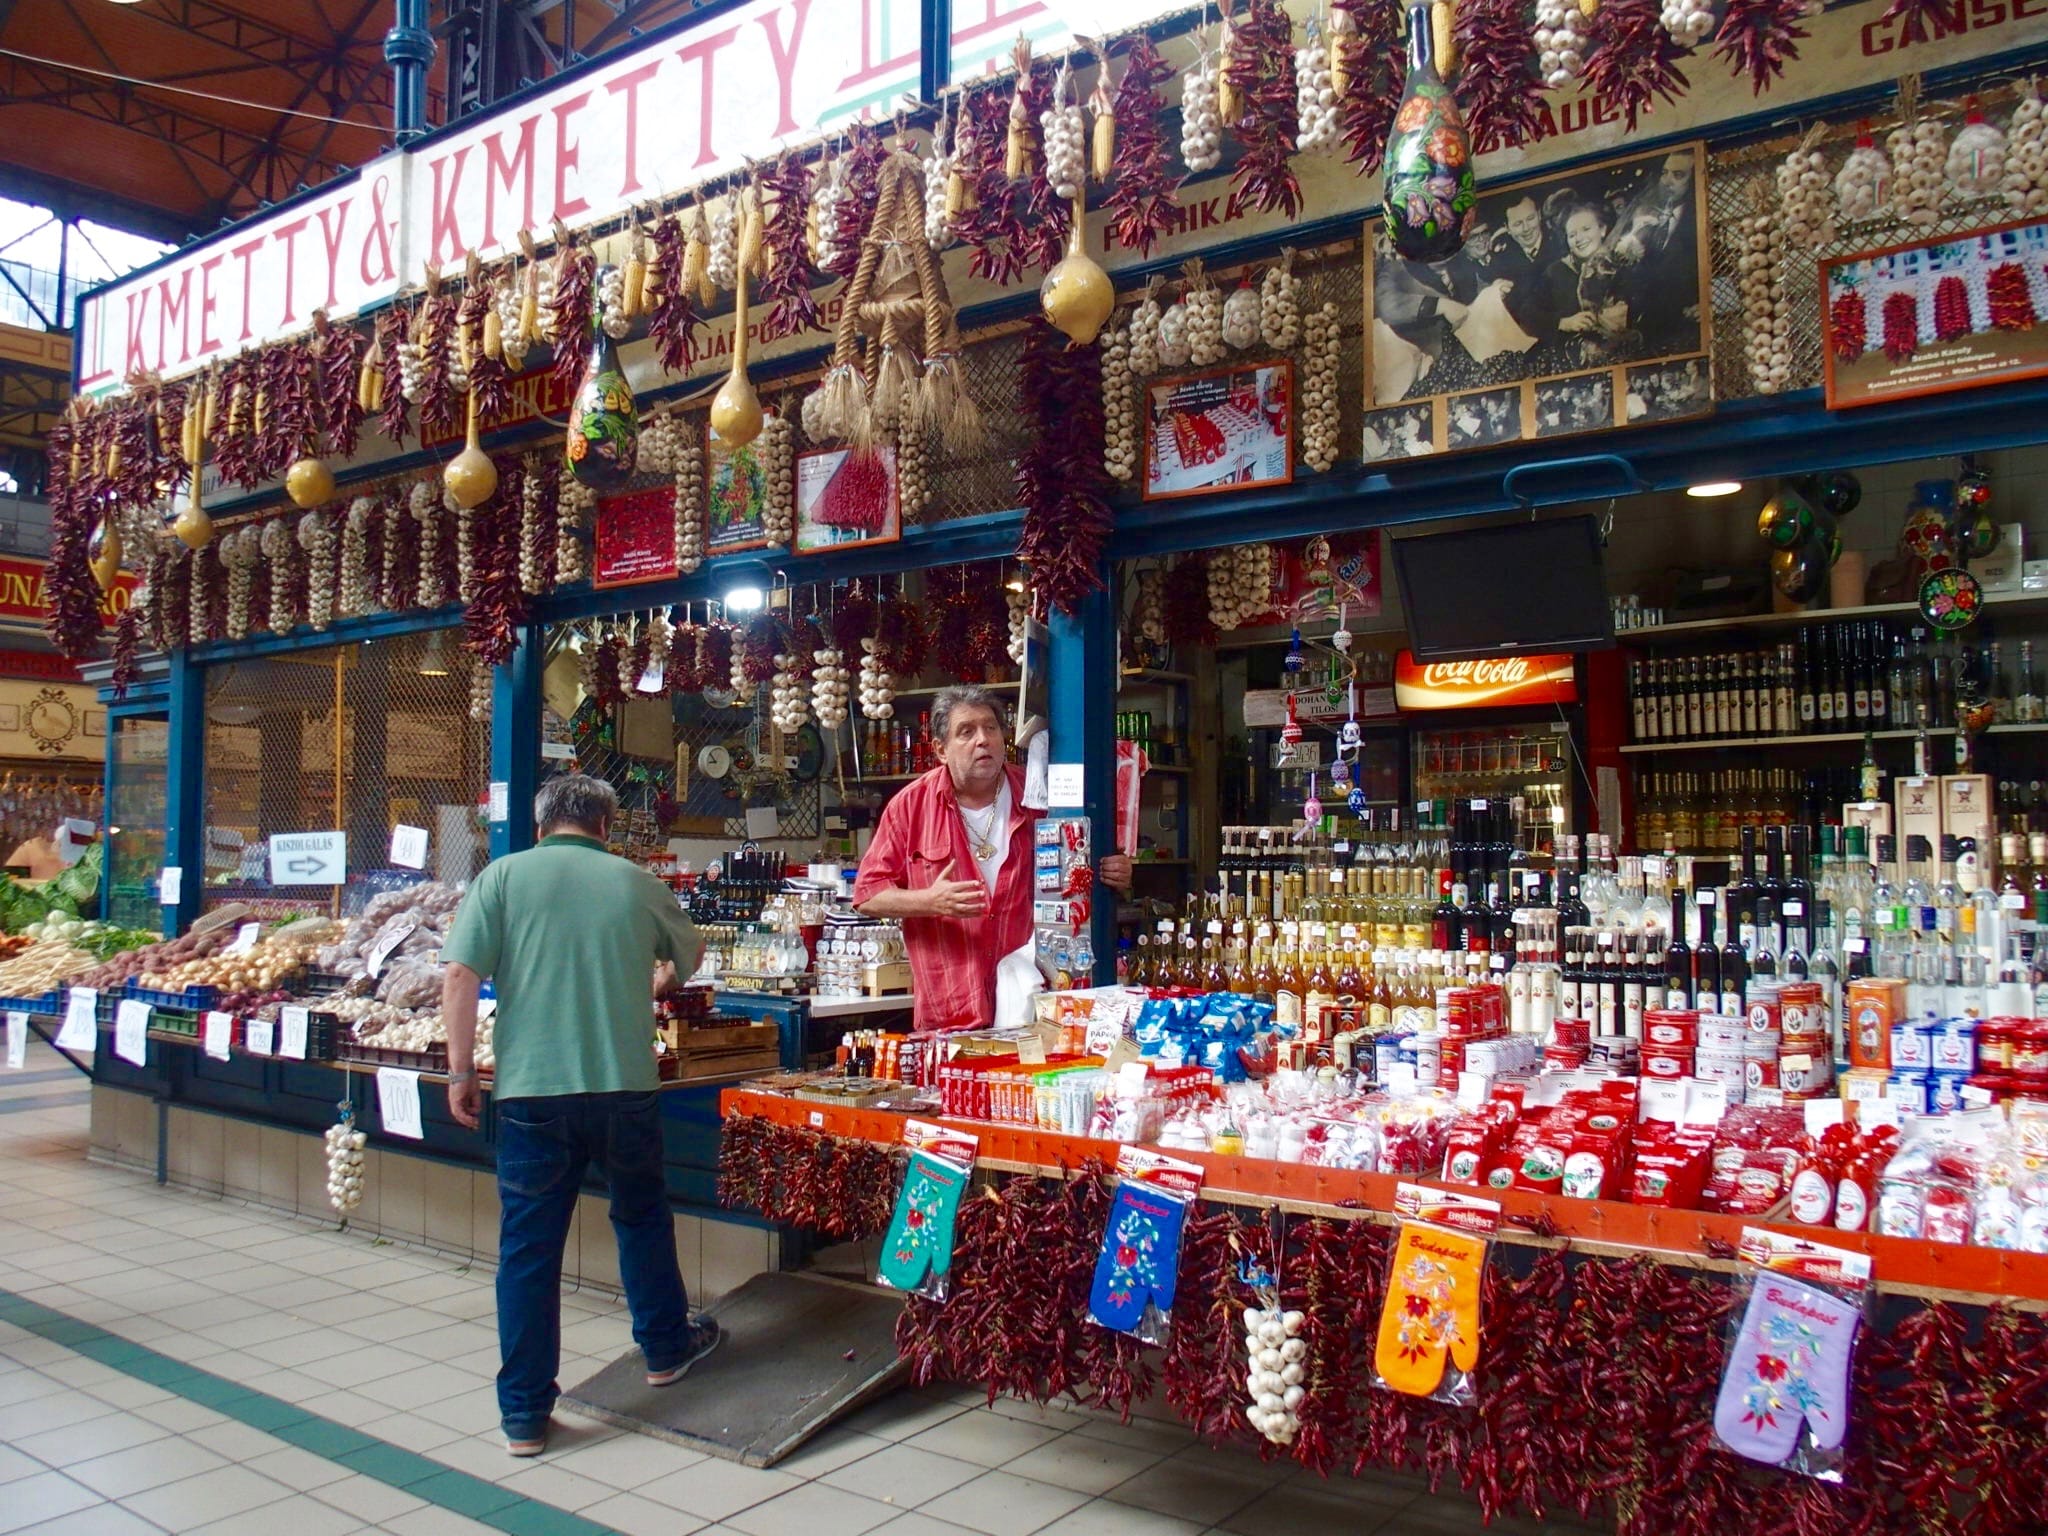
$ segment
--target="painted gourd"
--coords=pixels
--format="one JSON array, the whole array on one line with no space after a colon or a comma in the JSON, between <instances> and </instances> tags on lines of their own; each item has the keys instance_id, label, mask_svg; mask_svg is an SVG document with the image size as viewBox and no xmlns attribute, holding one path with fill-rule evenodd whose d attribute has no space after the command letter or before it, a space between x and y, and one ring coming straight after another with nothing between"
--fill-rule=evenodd
<instances>
[{"instance_id":1,"label":"painted gourd","mask_svg":"<svg viewBox=\"0 0 2048 1536\"><path fill-rule=\"evenodd\" d=\"M636 470L639 433L637 409L612 338L599 330L594 335L582 383L570 412L565 453L569 469L580 483L598 492L623 490Z\"/></svg>"},{"instance_id":2,"label":"painted gourd","mask_svg":"<svg viewBox=\"0 0 2048 1536\"><path fill-rule=\"evenodd\" d=\"M1470 233L1476 217L1477 192L1470 140L1452 92L1438 73L1429 7L1419 4L1409 8L1409 68L1384 157L1383 219L1391 247L1400 257L1425 261L1443 260L1455 254Z\"/></svg>"}]
</instances>

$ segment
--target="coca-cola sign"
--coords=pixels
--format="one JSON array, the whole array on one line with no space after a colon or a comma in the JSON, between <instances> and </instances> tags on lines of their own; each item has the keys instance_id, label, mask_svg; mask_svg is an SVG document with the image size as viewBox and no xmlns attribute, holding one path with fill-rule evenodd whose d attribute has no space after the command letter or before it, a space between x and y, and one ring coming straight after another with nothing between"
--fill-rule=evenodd
<instances>
[{"instance_id":1,"label":"coca-cola sign","mask_svg":"<svg viewBox=\"0 0 2048 1536\"><path fill-rule=\"evenodd\" d=\"M1552 704L1576 701L1577 695L1574 660L1570 654L1533 654L1421 663L1405 648L1397 654L1394 685L1396 704L1402 710L1431 710Z\"/></svg>"}]
</instances>

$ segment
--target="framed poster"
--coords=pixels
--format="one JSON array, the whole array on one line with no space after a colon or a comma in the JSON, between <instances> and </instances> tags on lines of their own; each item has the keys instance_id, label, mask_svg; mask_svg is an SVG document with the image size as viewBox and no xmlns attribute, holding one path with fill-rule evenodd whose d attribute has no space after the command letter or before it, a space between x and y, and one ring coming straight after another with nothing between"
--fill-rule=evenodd
<instances>
[{"instance_id":1,"label":"framed poster","mask_svg":"<svg viewBox=\"0 0 2048 1536\"><path fill-rule=\"evenodd\" d=\"M2048 219L2035 219L1950 237L1941 237L1822 262L1825 400L1831 410L1906 399L2048 374L2048 335L2038 323L2048 312Z\"/></svg>"},{"instance_id":2,"label":"framed poster","mask_svg":"<svg viewBox=\"0 0 2048 1536\"><path fill-rule=\"evenodd\" d=\"M678 574L675 547L675 494L672 485L663 485L601 498L596 506L592 582L595 587L619 586L664 579Z\"/></svg>"},{"instance_id":3,"label":"framed poster","mask_svg":"<svg viewBox=\"0 0 2048 1536\"><path fill-rule=\"evenodd\" d=\"M847 448L799 453L796 466L796 524L794 550L798 555L896 542L901 538L901 520L894 448L884 446L863 454Z\"/></svg>"},{"instance_id":4,"label":"framed poster","mask_svg":"<svg viewBox=\"0 0 2048 1536\"><path fill-rule=\"evenodd\" d=\"M1710 256L1706 234L1705 146L1688 144L1487 190L1480 198L1473 233L1458 253L1440 262L1415 262L1393 255L1376 222L1364 242L1370 320L1365 335L1366 390L1361 452L1367 463L1487 447L1705 414L1712 409Z\"/></svg>"},{"instance_id":5,"label":"framed poster","mask_svg":"<svg viewBox=\"0 0 2048 1536\"><path fill-rule=\"evenodd\" d=\"M1163 499L1289 482L1293 475L1294 375L1291 360L1222 368L1150 381L1145 388L1144 445L1144 498Z\"/></svg>"},{"instance_id":6,"label":"framed poster","mask_svg":"<svg viewBox=\"0 0 2048 1536\"><path fill-rule=\"evenodd\" d=\"M713 557L767 546L765 522L768 482L758 440L735 449L724 447L712 436L708 448L706 555Z\"/></svg>"}]
</instances>

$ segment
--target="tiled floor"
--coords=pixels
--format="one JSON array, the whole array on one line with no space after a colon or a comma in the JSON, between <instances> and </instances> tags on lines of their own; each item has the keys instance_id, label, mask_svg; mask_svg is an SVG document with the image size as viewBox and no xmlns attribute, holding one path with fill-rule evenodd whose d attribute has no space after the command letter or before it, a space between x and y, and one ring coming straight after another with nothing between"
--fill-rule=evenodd
<instances>
[{"instance_id":1,"label":"tiled floor","mask_svg":"<svg viewBox=\"0 0 2048 1536\"><path fill-rule=\"evenodd\" d=\"M24 1073L0 1072L0 1317L0 1435L0 1536L124 1536L162 1531L228 1536L340 1536L377 1530L403 1536L592 1536L606 1530L646 1536L1296 1536L1301 1533L1449 1536L1481 1529L1472 1505L1397 1479L1322 1479L1240 1453L1200 1447L1182 1426L1007 1403L982 1407L977 1393L903 1392L832 1429L773 1470L754 1470L559 1414L550 1453L536 1463L508 1458L496 1433L489 1271L226 1202L160 1189L146 1178L87 1163L84 1082L38 1043ZM618 1299L588 1292L565 1296L565 1383L578 1381L629 1345ZM1503 1523L1495 1531L1578 1529Z\"/></svg>"}]
</instances>

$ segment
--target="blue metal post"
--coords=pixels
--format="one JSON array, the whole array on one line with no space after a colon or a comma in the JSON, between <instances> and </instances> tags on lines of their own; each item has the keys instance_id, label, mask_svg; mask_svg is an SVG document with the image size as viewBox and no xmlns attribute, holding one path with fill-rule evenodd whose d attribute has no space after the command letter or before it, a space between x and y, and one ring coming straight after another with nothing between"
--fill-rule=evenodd
<instances>
[{"instance_id":1,"label":"blue metal post","mask_svg":"<svg viewBox=\"0 0 2048 1536\"><path fill-rule=\"evenodd\" d=\"M394 71L393 122L395 140L401 147L426 133L426 72L435 55L436 45L427 26L427 0L396 0L394 23L384 38L383 55Z\"/></svg>"},{"instance_id":2,"label":"blue metal post","mask_svg":"<svg viewBox=\"0 0 2048 1536\"><path fill-rule=\"evenodd\" d=\"M1115 850L1115 715L1118 681L1116 601L1109 567L1100 570L1103 586L1083 599L1074 615L1054 613L1049 627L1051 695L1051 755L1053 762L1083 764L1084 802L1097 858ZM1098 984L1115 980L1115 896L1103 890L1093 904L1091 932Z\"/></svg>"},{"instance_id":3,"label":"blue metal post","mask_svg":"<svg viewBox=\"0 0 2048 1536\"><path fill-rule=\"evenodd\" d=\"M165 936L180 934L200 915L206 870L204 795L205 707L204 668L193 663L182 646L169 654L165 865L181 869L180 901L162 908Z\"/></svg>"},{"instance_id":4,"label":"blue metal post","mask_svg":"<svg viewBox=\"0 0 2048 1536\"><path fill-rule=\"evenodd\" d=\"M535 623L521 625L517 647L507 662L494 670L491 748L491 782L505 785L506 817L492 817L489 827L489 851L493 858L525 849L533 842L532 805L537 785L540 750L541 678L544 661L544 629Z\"/></svg>"}]
</instances>

